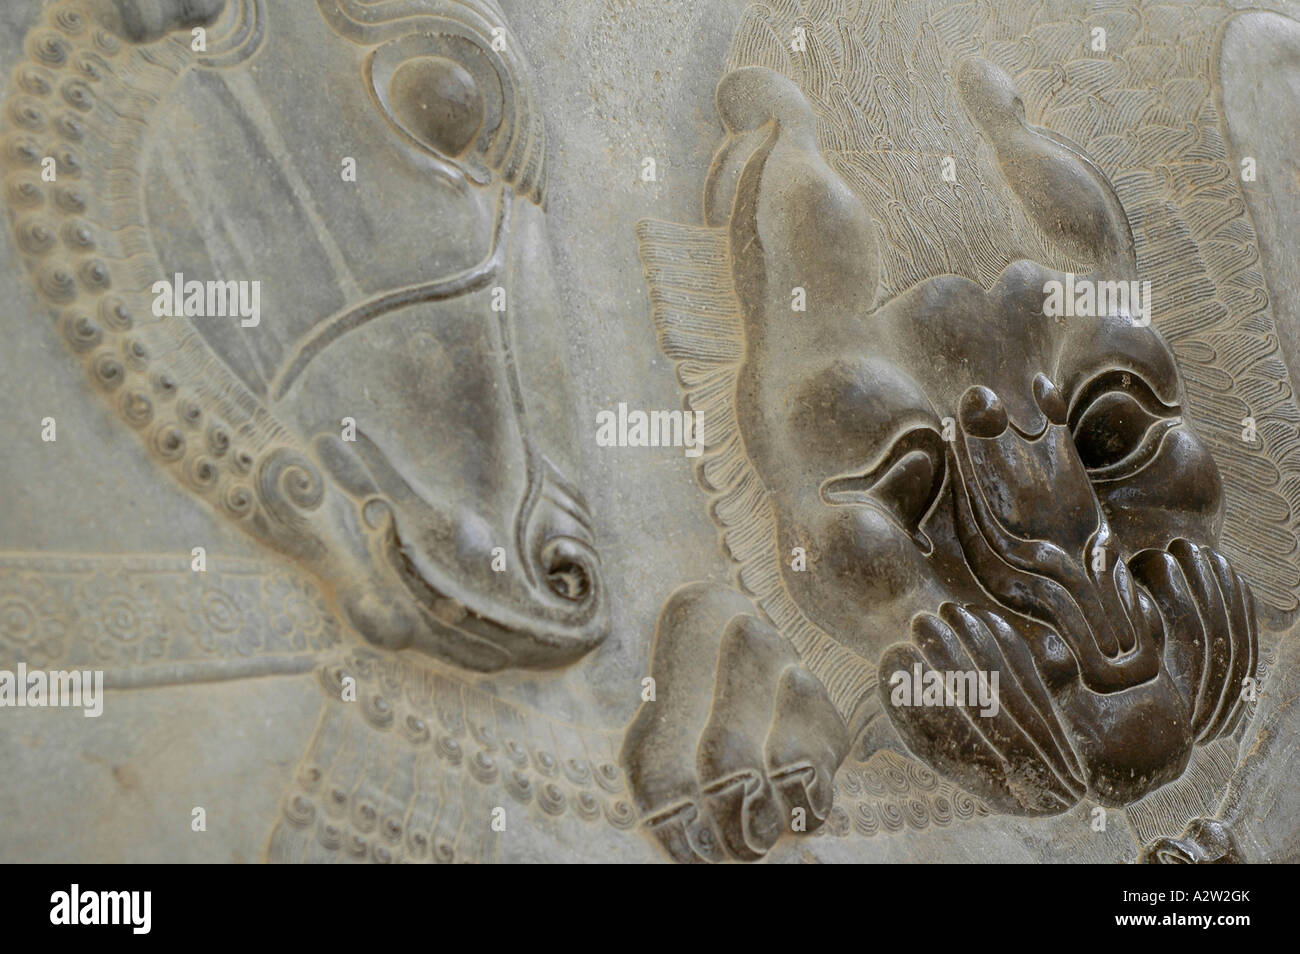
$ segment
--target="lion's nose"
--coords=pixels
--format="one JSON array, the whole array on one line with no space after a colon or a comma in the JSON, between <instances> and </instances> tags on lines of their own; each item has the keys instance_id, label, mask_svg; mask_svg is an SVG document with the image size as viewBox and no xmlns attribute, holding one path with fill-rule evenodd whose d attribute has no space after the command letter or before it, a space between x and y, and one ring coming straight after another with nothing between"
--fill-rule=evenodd
<instances>
[{"instance_id":1,"label":"lion's nose","mask_svg":"<svg viewBox=\"0 0 1300 954\"><path fill-rule=\"evenodd\" d=\"M1097 692L1120 692L1157 675L1162 623L1153 602L1133 581L1064 421L1064 401L1049 380L1040 375L1034 386L1035 397L1048 422L1040 434L1028 437L1008 421L1003 403L989 387L972 387L964 394L958 409L961 432L951 446L958 478L954 488L959 538L968 563L985 589L1005 607L1053 627L1072 652L1085 685Z\"/></svg>"}]
</instances>

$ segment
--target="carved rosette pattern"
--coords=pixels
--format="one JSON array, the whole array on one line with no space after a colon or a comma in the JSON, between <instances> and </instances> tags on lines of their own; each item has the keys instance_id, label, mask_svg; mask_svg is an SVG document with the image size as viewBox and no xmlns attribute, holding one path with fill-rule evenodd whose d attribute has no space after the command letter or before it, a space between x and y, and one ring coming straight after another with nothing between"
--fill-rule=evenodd
<instances>
[{"instance_id":1,"label":"carved rosette pattern","mask_svg":"<svg viewBox=\"0 0 1300 954\"><path fill-rule=\"evenodd\" d=\"M342 629L315 583L303 576L254 560L220 558L205 573L192 572L188 557L176 555L113 557L36 554L0 554L0 667L11 669L19 662L50 669L140 670L135 679L182 664L301 658L301 668L310 668L317 656L340 645Z\"/></svg>"}]
</instances>

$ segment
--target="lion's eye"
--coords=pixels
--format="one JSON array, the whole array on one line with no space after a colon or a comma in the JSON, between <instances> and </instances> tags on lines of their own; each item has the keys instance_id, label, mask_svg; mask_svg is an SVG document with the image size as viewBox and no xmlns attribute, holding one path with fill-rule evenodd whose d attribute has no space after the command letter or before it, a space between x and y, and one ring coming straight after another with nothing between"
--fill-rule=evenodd
<instances>
[{"instance_id":1,"label":"lion's eye","mask_svg":"<svg viewBox=\"0 0 1300 954\"><path fill-rule=\"evenodd\" d=\"M1180 423L1179 408L1165 405L1157 399L1149 385L1138 376L1125 372L1114 372L1093 380L1077 396L1069 415L1069 423L1079 456L1094 481L1119 479L1136 473L1154 457L1166 432Z\"/></svg>"},{"instance_id":2,"label":"lion's eye","mask_svg":"<svg viewBox=\"0 0 1300 954\"><path fill-rule=\"evenodd\" d=\"M910 430L896 440L879 463L866 473L835 478L823 484L822 495L827 504L869 504L885 511L928 552L930 544L918 528L933 506L942 488L946 472L946 449L941 437L933 428L923 427Z\"/></svg>"},{"instance_id":3,"label":"lion's eye","mask_svg":"<svg viewBox=\"0 0 1300 954\"><path fill-rule=\"evenodd\" d=\"M1128 394L1120 392L1109 392L1096 399L1082 414L1077 424L1074 434L1077 449L1086 467L1092 470L1108 467L1122 460L1138 448L1150 427L1161 419L1150 414Z\"/></svg>"}]
</instances>

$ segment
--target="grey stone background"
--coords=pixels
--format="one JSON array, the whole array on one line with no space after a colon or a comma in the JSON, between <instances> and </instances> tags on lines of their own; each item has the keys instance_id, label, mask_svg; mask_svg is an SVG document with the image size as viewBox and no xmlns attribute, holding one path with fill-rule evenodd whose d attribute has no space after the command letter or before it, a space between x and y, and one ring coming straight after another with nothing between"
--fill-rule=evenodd
<instances>
[{"instance_id":1,"label":"grey stone background","mask_svg":"<svg viewBox=\"0 0 1300 954\"><path fill-rule=\"evenodd\" d=\"M597 448L595 414L622 401L639 408L681 408L680 393L655 335L632 227L640 217L699 222L704 177L721 132L712 100L744 1L508 0L502 5L537 75L551 145L550 230L561 295L571 317L569 338L583 473L574 474L594 512L613 615L612 635L601 649L566 672L499 676L485 684L569 721L612 729L625 725L638 705L655 618L664 599L678 584L697 579L727 580L728 570L689 459L673 448ZM0 737L0 766L0 803L8 804L0 850L2 859L253 860L259 857L285 785L307 742L318 706L318 689L305 677L118 693L109 698L113 719L85 720L78 711L8 710ZM160 473L107 405L98 400L29 286L6 229L0 235L0 373L11 407L0 419L0 552L186 554L203 544L213 565L225 557L269 558L267 552ZM0 6L0 77L5 84L43 7L41 0L8 0ZM189 836L190 808L207 806L211 837ZM641 160L656 157L659 182L640 182ZM39 421L48 416L57 420L58 441L42 442Z\"/></svg>"},{"instance_id":2,"label":"grey stone background","mask_svg":"<svg viewBox=\"0 0 1300 954\"><path fill-rule=\"evenodd\" d=\"M639 408L679 408L682 402L671 366L658 347L632 228L641 217L699 223L703 181L721 132L712 98L744 0L501 0L537 76L550 139L551 181L549 220L559 289L571 320L568 330L583 472L573 475L589 496L604 562L614 625L608 643L579 664L557 674L505 674L479 683L566 720L613 730L625 725L637 707L656 615L669 592L688 580L729 580L716 529L687 459L678 449L597 448L595 414L622 401ZM319 688L306 676L118 693L108 700L114 717L88 721L76 710L0 712L0 860L257 861L319 709ZM201 543L213 564L225 557L269 558L264 549L219 519L156 469L68 355L19 266L8 230L0 230L0 377L8 406L0 418L0 552L176 554L180 560ZM902 837L784 840L772 860L1128 860L1134 843L1118 813L1105 836L1090 832L1087 803L1059 818L1037 823L998 817ZM1299 859L1296 727L1292 716L1270 728L1268 774L1243 793L1248 853ZM663 857L640 836L609 831L592 845L521 841L504 859L656 860ZM0 81L6 82L42 0L6 0L0 6ZM190 833L191 807L207 808L208 834ZM644 156L657 159L659 182L643 183L638 176ZM40 420L50 415L58 421L58 442L41 442ZM1295 666L1293 650L1278 660L1279 672Z\"/></svg>"}]
</instances>

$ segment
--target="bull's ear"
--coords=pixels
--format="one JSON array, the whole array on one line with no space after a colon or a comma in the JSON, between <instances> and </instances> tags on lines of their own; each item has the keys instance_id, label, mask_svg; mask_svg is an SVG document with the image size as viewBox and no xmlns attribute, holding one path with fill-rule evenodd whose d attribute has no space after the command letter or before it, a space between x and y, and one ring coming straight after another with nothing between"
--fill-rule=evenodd
<instances>
[{"instance_id":1,"label":"bull's ear","mask_svg":"<svg viewBox=\"0 0 1300 954\"><path fill-rule=\"evenodd\" d=\"M155 41L171 32L211 25L225 9L227 0L99 0L101 19L109 29L134 43L147 43Z\"/></svg>"}]
</instances>

